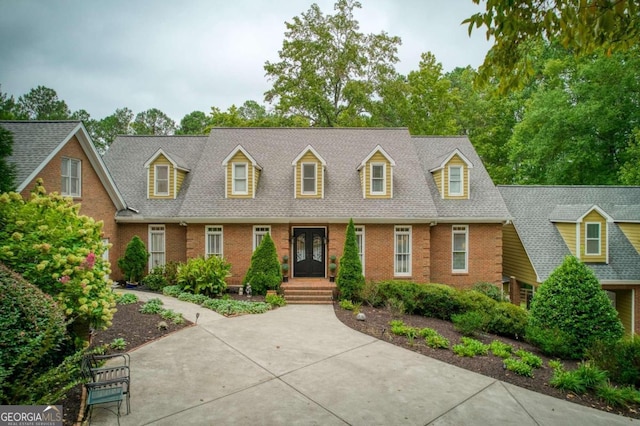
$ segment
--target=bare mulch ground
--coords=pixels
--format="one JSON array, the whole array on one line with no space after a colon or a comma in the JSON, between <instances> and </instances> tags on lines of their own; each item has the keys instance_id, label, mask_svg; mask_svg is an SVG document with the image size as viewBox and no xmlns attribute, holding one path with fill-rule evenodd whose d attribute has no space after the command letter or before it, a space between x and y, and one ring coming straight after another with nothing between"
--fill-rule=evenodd
<instances>
[{"instance_id":1,"label":"bare mulch ground","mask_svg":"<svg viewBox=\"0 0 640 426\"><path fill-rule=\"evenodd\" d=\"M514 350L522 348L543 358L543 368L535 370L533 378L523 377L504 369L502 359L492 355L469 358L456 356L452 350L434 349L427 346L422 339L417 338L411 343L407 338L394 335L389 331L391 320L398 319L410 326L420 328L428 327L436 330L450 341L451 346L460 342L461 334L454 329L451 322L414 315L393 315L389 309L378 309L366 306L359 307L366 316L366 321L358 321L352 311L344 310L335 302L334 310L338 319L351 328L393 344L468 370L472 371L537 392L601 410L634 418L640 418L640 405L623 408L608 406L593 395L578 395L553 388L548 384L552 374L548 364L549 358L542 355L538 349L524 342L489 334L475 337L487 344L494 340L499 340L513 346ZM163 319L158 315L141 314L139 310L142 303L127 305L118 305L118 310L114 316L113 325L107 330L96 332L92 342L92 347L111 343L116 338L124 338L127 343L126 352L145 344L192 324L188 322L180 326L167 321L167 330L158 328L158 323ZM57 402L64 406L64 425L73 425L78 417L82 392L81 385L71 390L64 400ZM565 361L565 369L572 369L577 366L577 362ZM246 297L231 295L235 299L246 300ZM262 301L262 297L254 297L253 301Z\"/></svg>"},{"instance_id":2,"label":"bare mulch ground","mask_svg":"<svg viewBox=\"0 0 640 426\"><path fill-rule=\"evenodd\" d=\"M338 319L351 328L393 344L468 370L525 388L530 390L601 410L633 418L640 418L640 406L636 405L624 408L608 406L593 394L578 395L551 387L549 381L553 374L548 362L551 358L545 356L535 347L524 342L490 334L479 335L474 338L488 344L495 340L499 340L512 346L514 350L523 349L533 353L543 359L543 367L534 371L534 378L520 376L503 368L503 360L494 355L470 357L460 357L451 350L429 348L419 336L411 343L406 337L393 335L390 331L389 322L393 320L401 320L407 325L418 328L428 327L434 329L449 340L451 346L460 343L462 335L455 330L451 322L415 315L393 315L389 309L379 309L366 306L360 307L360 312L365 313L366 321L358 321L354 313L341 308L338 303L334 303L334 310ZM566 370L571 370L577 367L578 363L574 361L563 361Z\"/></svg>"}]
</instances>

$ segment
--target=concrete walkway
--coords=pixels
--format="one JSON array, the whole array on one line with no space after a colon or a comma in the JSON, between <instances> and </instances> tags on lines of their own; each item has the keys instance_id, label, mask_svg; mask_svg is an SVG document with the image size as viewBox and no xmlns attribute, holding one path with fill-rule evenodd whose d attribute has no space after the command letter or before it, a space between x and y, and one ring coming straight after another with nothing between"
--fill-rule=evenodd
<instances>
[{"instance_id":1,"label":"concrete walkway","mask_svg":"<svg viewBox=\"0 0 640 426\"><path fill-rule=\"evenodd\" d=\"M444 363L395 346L348 328L335 317L332 306L291 305L263 314L226 318L201 307L160 296L167 306L194 322L196 313L200 313L197 325L182 330L131 352L132 376L131 414L121 416L120 425L399 425L600 425L628 425L640 422L543 395ZM99 425L117 424L115 414L97 409L92 424ZM136 292L142 300L158 295Z\"/></svg>"}]
</instances>

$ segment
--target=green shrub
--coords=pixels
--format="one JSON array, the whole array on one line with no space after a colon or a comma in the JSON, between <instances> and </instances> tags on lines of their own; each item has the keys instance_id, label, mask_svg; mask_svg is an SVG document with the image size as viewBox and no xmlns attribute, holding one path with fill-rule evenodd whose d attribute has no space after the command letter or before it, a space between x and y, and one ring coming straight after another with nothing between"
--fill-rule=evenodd
<instances>
[{"instance_id":1,"label":"green shrub","mask_svg":"<svg viewBox=\"0 0 640 426\"><path fill-rule=\"evenodd\" d=\"M607 372L602 370L595 366L588 363L582 362L575 371L575 372L581 379L584 383L588 389L595 389L603 384L607 381L608 377Z\"/></svg>"},{"instance_id":2,"label":"green shrub","mask_svg":"<svg viewBox=\"0 0 640 426\"><path fill-rule=\"evenodd\" d=\"M164 266L163 270L163 274L168 285L177 285L177 276L178 270L181 264L180 262L174 261L168 261Z\"/></svg>"},{"instance_id":3,"label":"green shrub","mask_svg":"<svg viewBox=\"0 0 640 426\"><path fill-rule=\"evenodd\" d=\"M263 237L261 242L252 255L250 266L243 280L243 285L251 284L252 294L258 294L262 295L266 294L267 290L279 290L282 281L281 266L279 261L274 243L269 233Z\"/></svg>"},{"instance_id":4,"label":"green shrub","mask_svg":"<svg viewBox=\"0 0 640 426\"><path fill-rule=\"evenodd\" d=\"M183 292L178 294L177 297L179 300L183 301L200 305L210 298L202 294L195 294Z\"/></svg>"},{"instance_id":5,"label":"green shrub","mask_svg":"<svg viewBox=\"0 0 640 426\"><path fill-rule=\"evenodd\" d=\"M336 279L337 288L342 298L354 300L360 300L360 294L365 282L362 270L362 265L360 259L357 243L354 224L351 218L346 230L346 234L342 257L340 259L338 273Z\"/></svg>"},{"instance_id":6,"label":"green shrub","mask_svg":"<svg viewBox=\"0 0 640 426\"><path fill-rule=\"evenodd\" d=\"M122 351L126 349L127 343L124 338L114 338L110 344L110 348L118 351Z\"/></svg>"},{"instance_id":7,"label":"green shrub","mask_svg":"<svg viewBox=\"0 0 640 426\"><path fill-rule=\"evenodd\" d=\"M69 343L67 338L65 317L53 299L0 264L0 331L0 392L0 404L26 404L30 397L30 393L34 392L33 380L61 361L62 352Z\"/></svg>"},{"instance_id":8,"label":"green shrub","mask_svg":"<svg viewBox=\"0 0 640 426\"><path fill-rule=\"evenodd\" d=\"M495 340L490 343L489 348L493 355L497 356L504 359L511 357L514 348L510 345L497 340Z\"/></svg>"},{"instance_id":9,"label":"green shrub","mask_svg":"<svg viewBox=\"0 0 640 426\"><path fill-rule=\"evenodd\" d=\"M517 351L516 350L515 355L521 358L522 361L533 368L540 368L542 365L542 359L535 355L530 352L521 349Z\"/></svg>"},{"instance_id":10,"label":"green shrub","mask_svg":"<svg viewBox=\"0 0 640 426\"><path fill-rule=\"evenodd\" d=\"M530 327L528 326L526 330L526 339L538 347L545 355L558 357L564 359L569 359L573 357L574 349L573 350L574 340L570 334L566 333L559 329L554 327L547 329L536 327Z\"/></svg>"},{"instance_id":11,"label":"green shrub","mask_svg":"<svg viewBox=\"0 0 640 426\"><path fill-rule=\"evenodd\" d=\"M385 306L392 314L395 317L403 315L406 311L405 306L403 301L392 297L392 298L388 299Z\"/></svg>"},{"instance_id":12,"label":"green shrub","mask_svg":"<svg viewBox=\"0 0 640 426\"><path fill-rule=\"evenodd\" d=\"M133 304L138 302L138 298L135 294L131 293L124 293L116 297L116 304L119 305Z\"/></svg>"},{"instance_id":13,"label":"green shrub","mask_svg":"<svg viewBox=\"0 0 640 426\"><path fill-rule=\"evenodd\" d=\"M616 312L593 272L573 256L568 256L563 262L538 289L532 301L529 322L526 333L527 337L533 344L547 347L552 355L563 356L579 359L583 358L585 351L597 341L612 343L620 339L623 333L623 328ZM557 329L567 338L568 347L560 347L560 353L554 351L556 345L550 345L544 330ZM563 353L568 349L568 353Z\"/></svg>"},{"instance_id":14,"label":"green shrub","mask_svg":"<svg viewBox=\"0 0 640 426\"><path fill-rule=\"evenodd\" d=\"M561 361L557 360L549 360L548 363L548 365L552 370L557 371L563 371L564 369L564 367Z\"/></svg>"},{"instance_id":15,"label":"green shrub","mask_svg":"<svg viewBox=\"0 0 640 426\"><path fill-rule=\"evenodd\" d=\"M479 355L488 355L489 345L486 345L479 341L471 338L465 337L461 337L461 343L453 346L453 351L456 355L466 357L473 357Z\"/></svg>"},{"instance_id":16,"label":"green shrub","mask_svg":"<svg viewBox=\"0 0 640 426\"><path fill-rule=\"evenodd\" d=\"M265 302L269 304L273 307L278 307L285 306L287 303L284 297L281 296L276 294L267 294L265 298Z\"/></svg>"},{"instance_id":17,"label":"green shrub","mask_svg":"<svg viewBox=\"0 0 640 426\"><path fill-rule=\"evenodd\" d=\"M385 302L381 296L379 288L379 282L370 280L365 282L360 292L360 299L365 303L370 306L375 307L379 307L383 306Z\"/></svg>"},{"instance_id":18,"label":"green shrub","mask_svg":"<svg viewBox=\"0 0 640 426\"><path fill-rule=\"evenodd\" d=\"M164 266L157 266L152 269L151 273L147 275L142 279L141 283L148 289L152 291L163 291L161 290L169 284L164 274Z\"/></svg>"},{"instance_id":19,"label":"green shrub","mask_svg":"<svg viewBox=\"0 0 640 426\"><path fill-rule=\"evenodd\" d=\"M458 292L457 297L463 312L477 311L478 312L490 313L494 309L497 304L495 300L478 291L472 290L468 290L464 291Z\"/></svg>"},{"instance_id":20,"label":"green shrub","mask_svg":"<svg viewBox=\"0 0 640 426\"><path fill-rule=\"evenodd\" d=\"M508 358L504 360L504 365L506 369L515 373L522 376L529 377L533 377L533 367L527 363L523 360L521 360L514 358Z\"/></svg>"},{"instance_id":21,"label":"green shrub","mask_svg":"<svg viewBox=\"0 0 640 426\"><path fill-rule=\"evenodd\" d=\"M578 394L584 394L587 389L585 384L583 380L573 371L568 372L563 370L554 370L554 373L552 377L549 382L551 386Z\"/></svg>"},{"instance_id":22,"label":"green shrub","mask_svg":"<svg viewBox=\"0 0 640 426\"><path fill-rule=\"evenodd\" d=\"M183 291L195 294L203 294L207 296L216 296L221 294L227 289L226 279L229 274L231 266L223 258L216 256L211 256L207 258L200 257L189 259L186 264L180 265L178 269L177 284Z\"/></svg>"},{"instance_id":23,"label":"green shrub","mask_svg":"<svg viewBox=\"0 0 640 426\"><path fill-rule=\"evenodd\" d=\"M399 320L392 320L389 324L391 328L391 332L396 335L406 336L407 334L412 333L412 327L405 325L403 321Z\"/></svg>"},{"instance_id":24,"label":"green shrub","mask_svg":"<svg viewBox=\"0 0 640 426\"><path fill-rule=\"evenodd\" d=\"M355 311L360 305L359 304L355 304L350 300L349 300L344 299L339 302L340 307L343 309L351 311Z\"/></svg>"},{"instance_id":25,"label":"green shrub","mask_svg":"<svg viewBox=\"0 0 640 426\"><path fill-rule=\"evenodd\" d=\"M428 284L424 285L419 285L419 289L416 312L421 315L446 320L450 320L452 315L462 312L462 307L457 297L457 290L447 285L435 284Z\"/></svg>"},{"instance_id":26,"label":"green shrub","mask_svg":"<svg viewBox=\"0 0 640 426\"><path fill-rule=\"evenodd\" d=\"M640 387L640 339L636 338L624 338L612 344L604 342L595 342L586 354L587 358L595 365L601 369L607 371L611 380L618 384Z\"/></svg>"},{"instance_id":27,"label":"green shrub","mask_svg":"<svg viewBox=\"0 0 640 426\"><path fill-rule=\"evenodd\" d=\"M169 309L162 309L159 314L163 319L172 321L175 324L183 324L184 322L183 314L175 312L173 310Z\"/></svg>"},{"instance_id":28,"label":"green shrub","mask_svg":"<svg viewBox=\"0 0 640 426\"><path fill-rule=\"evenodd\" d=\"M179 286L175 285L171 285L164 288L163 287L162 293L167 296L176 297L177 297L182 293L183 293L182 289Z\"/></svg>"},{"instance_id":29,"label":"green shrub","mask_svg":"<svg viewBox=\"0 0 640 426\"><path fill-rule=\"evenodd\" d=\"M516 339L524 337L526 328L528 323L529 314L527 310L508 302L498 302L490 313L490 319L487 326L489 332Z\"/></svg>"},{"instance_id":30,"label":"green shrub","mask_svg":"<svg viewBox=\"0 0 640 426\"><path fill-rule=\"evenodd\" d=\"M451 319L454 325L454 328L465 336L473 336L476 332L485 330L488 322L488 317L481 312L475 311L469 311L464 313L452 315Z\"/></svg>"},{"instance_id":31,"label":"green shrub","mask_svg":"<svg viewBox=\"0 0 640 426\"><path fill-rule=\"evenodd\" d=\"M148 260L149 254L142 240L136 234L127 245L124 256L119 258L117 262L125 277L128 281L137 283L142 279Z\"/></svg>"},{"instance_id":32,"label":"green shrub","mask_svg":"<svg viewBox=\"0 0 640 426\"><path fill-rule=\"evenodd\" d=\"M426 345L432 348L437 349L448 349L450 343L448 339L441 335L435 330L430 328L424 328L419 330L418 331L418 335L424 338Z\"/></svg>"},{"instance_id":33,"label":"green shrub","mask_svg":"<svg viewBox=\"0 0 640 426\"><path fill-rule=\"evenodd\" d=\"M492 283L484 281L480 281L473 285L472 290L477 291L489 297L498 302L502 302L504 299L500 288Z\"/></svg>"},{"instance_id":34,"label":"green shrub","mask_svg":"<svg viewBox=\"0 0 640 426\"><path fill-rule=\"evenodd\" d=\"M140 309L140 312L144 314L160 314L163 310L162 306L163 302L159 299L156 298L148 300L145 304L143 304Z\"/></svg>"}]
</instances>

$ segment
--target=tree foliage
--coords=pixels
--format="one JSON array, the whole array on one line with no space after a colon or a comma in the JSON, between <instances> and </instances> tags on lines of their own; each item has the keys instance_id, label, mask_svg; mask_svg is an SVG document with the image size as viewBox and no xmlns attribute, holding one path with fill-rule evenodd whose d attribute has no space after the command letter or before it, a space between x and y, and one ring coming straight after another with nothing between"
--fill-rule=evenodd
<instances>
[{"instance_id":1,"label":"tree foliage","mask_svg":"<svg viewBox=\"0 0 640 426\"><path fill-rule=\"evenodd\" d=\"M377 96L383 83L394 78L396 74L393 64L397 62L397 49L401 42L399 38L390 36L383 32L376 34L364 34L359 31L359 23L354 18L353 11L362 7L356 0L338 0L334 7L335 15L324 15L317 4L313 4L309 10L286 24L285 40L279 54L280 62L266 62L264 67L267 77L273 81L273 87L264 94L267 102L275 102L277 111L287 115L299 115L308 119L312 125L329 127L357 125L362 119L362 115L369 110L372 99Z\"/></svg>"},{"instance_id":2,"label":"tree foliage","mask_svg":"<svg viewBox=\"0 0 640 426\"><path fill-rule=\"evenodd\" d=\"M362 266L359 255L354 224L351 218L346 230L346 234L342 257L340 259L338 273L336 279L336 283L342 299L351 300L355 300L360 298L360 293L364 285L365 280L363 275Z\"/></svg>"},{"instance_id":3,"label":"tree foliage","mask_svg":"<svg viewBox=\"0 0 640 426\"><path fill-rule=\"evenodd\" d=\"M552 355L579 359L583 358L585 351L597 341L606 342L614 342L622 337L623 328L615 309L592 271L575 257L569 255L560 266L539 287L534 296L531 306L529 322L526 334L528 339L538 346L545 352Z\"/></svg>"},{"instance_id":4,"label":"tree foliage","mask_svg":"<svg viewBox=\"0 0 640 426\"><path fill-rule=\"evenodd\" d=\"M479 69L481 78L486 81L493 75L497 75L503 88L517 86L533 75L533 67L528 57L526 47L530 42L542 39L559 41L567 49L579 56L586 55L603 49L609 53L637 46L640 39L640 6L636 0L551 0L528 0L518 1L496 0L486 0L485 12L475 14L462 22L468 25L469 35L475 28L486 27L487 39L494 38L494 44L486 56L483 64ZM471 0L478 5L481 0Z\"/></svg>"},{"instance_id":5,"label":"tree foliage","mask_svg":"<svg viewBox=\"0 0 640 426\"><path fill-rule=\"evenodd\" d=\"M38 86L27 93L19 97L17 105L18 118L30 120L65 120L71 118L71 113L65 101L59 99L55 90L42 86Z\"/></svg>"},{"instance_id":6,"label":"tree foliage","mask_svg":"<svg viewBox=\"0 0 640 426\"><path fill-rule=\"evenodd\" d=\"M16 119L17 109L17 105L15 100L13 96L5 93L2 93L0 84L0 120L11 120Z\"/></svg>"},{"instance_id":7,"label":"tree foliage","mask_svg":"<svg viewBox=\"0 0 640 426\"><path fill-rule=\"evenodd\" d=\"M113 142L118 135L126 135L132 133L131 125L134 115L132 111L129 108L125 107L123 108L116 109L114 113L98 121L95 127L95 134L92 134L93 141L100 152L106 151L111 143Z\"/></svg>"},{"instance_id":8,"label":"tree foliage","mask_svg":"<svg viewBox=\"0 0 640 426\"><path fill-rule=\"evenodd\" d=\"M39 179L29 199L25 201L18 193L6 193L0 196L0 261L48 294L53 296L71 323L90 324L97 328L110 325L115 305L107 276L110 272L110 264L101 257L106 248L102 241L102 224L89 217L78 214L80 206L67 197L63 197L56 193L47 194Z\"/></svg>"},{"instance_id":9,"label":"tree foliage","mask_svg":"<svg viewBox=\"0 0 640 426\"><path fill-rule=\"evenodd\" d=\"M12 191L15 189L15 165L7 161L7 158L13 153L13 136L11 132L0 126L0 193Z\"/></svg>"},{"instance_id":10,"label":"tree foliage","mask_svg":"<svg viewBox=\"0 0 640 426\"><path fill-rule=\"evenodd\" d=\"M156 108L152 108L137 114L131 126L136 135L173 135L175 132L175 122L163 112Z\"/></svg>"},{"instance_id":11,"label":"tree foliage","mask_svg":"<svg viewBox=\"0 0 640 426\"><path fill-rule=\"evenodd\" d=\"M176 129L176 134L185 135L202 135L206 133L206 130L209 125L210 120L203 111L193 111L183 117L177 130Z\"/></svg>"},{"instance_id":12,"label":"tree foliage","mask_svg":"<svg viewBox=\"0 0 640 426\"><path fill-rule=\"evenodd\" d=\"M282 281L281 267L274 242L268 232L262 239L260 244L253 253L250 266L243 280L243 285L251 284L252 292L258 294L265 294L267 290L278 290Z\"/></svg>"}]
</instances>

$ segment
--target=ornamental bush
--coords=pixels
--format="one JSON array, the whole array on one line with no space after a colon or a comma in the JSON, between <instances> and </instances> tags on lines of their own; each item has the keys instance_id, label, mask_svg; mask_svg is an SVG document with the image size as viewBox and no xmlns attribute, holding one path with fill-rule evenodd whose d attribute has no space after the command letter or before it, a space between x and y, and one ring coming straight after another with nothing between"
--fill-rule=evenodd
<instances>
[{"instance_id":1,"label":"ornamental bush","mask_svg":"<svg viewBox=\"0 0 640 426\"><path fill-rule=\"evenodd\" d=\"M0 337L0 404L20 404L27 400L33 391L31 384L36 378L61 361L64 350L68 343L64 314L52 298L7 269L4 265L0 265Z\"/></svg>"},{"instance_id":2,"label":"ornamental bush","mask_svg":"<svg viewBox=\"0 0 640 426\"><path fill-rule=\"evenodd\" d=\"M346 231L346 237L343 250L343 254L339 262L339 268L336 280L336 284L341 298L351 300L360 300L360 293L364 286L365 281L362 270L362 265L360 260L356 237L354 224L351 218Z\"/></svg>"},{"instance_id":3,"label":"ornamental bush","mask_svg":"<svg viewBox=\"0 0 640 426\"><path fill-rule=\"evenodd\" d=\"M109 262L102 259L102 254L106 248L102 241L102 223L78 213L80 206L67 197L63 197L56 193L47 194L40 179L26 202L19 193L5 193L0 196L0 260L13 270L23 275L26 280L54 298L65 314L73 330L81 327L88 332L89 325L96 328L110 326L115 304L107 275L111 272Z\"/></svg>"},{"instance_id":4,"label":"ornamental bush","mask_svg":"<svg viewBox=\"0 0 640 426\"><path fill-rule=\"evenodd\" d=\"M623 328L616 311L591 270L573 256L568 256L560 266L541 284L532 301L529 321L526 333L528 339L549 355L562 356L578 359L583 358L586 350L596 342L614 343L623 336Z\"/></svg>"},{"instance_id":5,"label":"ornamental bush","mask_svg":"<svg viewBox=\"0 0 640 426\"><path fill-rule=\"evenodd\" d=\"M281 267L276 250L275 245L269 233L266 233L261 242L252 255L250 267L243 280L243 285L245 286L250 283L253 294L266 294L267 290L279 290L282 280Z\"/></svg>"},{"instance_id":6,"label":"ornamental bush","mask_svg":"<svg viewBox=\"0 0 640 426\"><path fill-rule=\"evenodd\" d=\"M124 256L118 259L118 265L125 277L130 282L137 283L142 279L148 260L149 254L142 240L136 235L135 235L127 245Z\"/></svg>"},{"instance_id":7,"label":"ornamental bush","mask_svg":"<svg viewBox=\"0 0 640 426\"><path fill-rule=\"evenodd\" d=\"M202 257L189 259L187 263L179 266L177 274L177 285L182 291L195 294L201 294L207 296L218 296L224 292L227 288L226 279L229 275L231 265L223 258L216 256L211 256L206 259Z\"/></svg>"}]
</instances>

